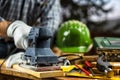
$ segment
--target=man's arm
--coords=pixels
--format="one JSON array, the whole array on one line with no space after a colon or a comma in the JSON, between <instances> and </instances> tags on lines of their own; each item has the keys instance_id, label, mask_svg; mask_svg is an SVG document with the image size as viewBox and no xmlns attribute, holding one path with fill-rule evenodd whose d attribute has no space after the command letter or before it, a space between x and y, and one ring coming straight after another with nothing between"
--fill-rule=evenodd
<instances>
[{"instance_id":1,"label":"man's arm","mask_svg":"<svg viewBox=\"0 0 120 80\"><path fill-rule=\"evenodd\" d=\"M26 38L29 32L31 27L22 22L19 21L11 22L5 20L1 22L0 23L0 36L3 37L13 37L16 45L17 46L20 48L25 48L23 49L27 48L18 44L24 43L23 42L23 40L20 40L24 37ZM43 24L41 26L41 24L37 26L44 27L42 26L47 27L51 30L51 32L55 33L55 32L57 29L61 20L60 21L61 9L60 5L59 0L45 0L49 3L46 3L44 7L42 7L41 18L41 22L39 22ZM18 37L19 37L23 37L19 39L19 38ZM26 37L24 36L25 34L26 36ZM22 30L22 34L21 32ZM18 36L17 38L17 34Z\"/></svg>"},{"instance_id":2,"label":"man's arm","mask_svg":"<svg viewBox=\"0 0 120 80\"><path fill-rule=\"evenodd\" d=\"M4 18L0 17L0 37L6 38L7 36L8 38L7 33L7 28L10 24L12 22L2 19Z\"/></svg>"},{"instance_id":3,"label":"man's arm","mask_svg":"<svg viewBox=\"0 0 120 80\"><path fill-rule=\"evenodd\" d=\"M9 38L13 38L14 40L14 42L17 48L26 49L27 47L28 42L27 41L27 37L29 33L29 32L31 29L32 28L23 22L18 20L17 20L13 22L12 22L5 20L1 17L0 18L0 37L5 38L7 41Z\"/></svg>"},{"instance_id":4,"label":"man's arm","mask_svg":"<svg viewBox=\"0 0 120 80\"><path fill-rule=\"evenodd\" d=\"M40 24L41 22L40 26L41 24L40 28L42 26L45 27L49 27L47 28L51 29L51 30L54 34L55 32L58 28L59 25L61 21L61 8L60 1L58 0L48 0L44 1L47 2L43 4L46 5L42 7L41 17L41 21Z\"/></svg>"}]
</instances>

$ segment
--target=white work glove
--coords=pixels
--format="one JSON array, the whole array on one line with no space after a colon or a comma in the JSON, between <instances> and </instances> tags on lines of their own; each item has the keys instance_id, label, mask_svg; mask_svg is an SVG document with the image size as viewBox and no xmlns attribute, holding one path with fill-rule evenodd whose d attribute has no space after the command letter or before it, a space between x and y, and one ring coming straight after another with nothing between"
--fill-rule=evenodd
<instances>
[{"instance_id":1,"label":"white work glove","mask_svg":"<svg viewBox=\"0 0 120 80\"><path fill-rule=\"evenodd\" d=\"M13 37L14 39L15 44L17 48L26 49L28 46L28 42L27 38L30 31L32 27L29 26L24 23L25 22L20 21L16 21L11 24L9 26L7 30L7 34L9 37Z\"/></svg>"},{"instance_id":2,"label":"white work glove","mask_svg":"<svg viewBox=\"0 0 120 80\"><path fill-rule=\"evenodd\" d=\"M6 66L7 68L11 68L12 66L12 65L16 64L25 63L26 61L22 58L24 54L24 52L20 52L16 53L10 56L9 57L6 61Z\"/></svg>"},{"instance_id":3,"label":"white work glove","mask_svg":"<svg viewBox=\"0 0 120 80\"><path fill-rule=\"evenodd\" d=\"M8 28L7 30L7 34L8 36L13 38L14 40L14 42L17 48L26 49L28 46L28 39L27 38L32 27L29 26L24 23L25 22L20 21L16 21L12 23L11 23ZM25 59L24 61L22 58L24 54L24 52L17 52L19 53L15 53L14 55L9 56L9 57L6 61L6 67L10 68L10 66L11 68L13 64L16 64L25 63Z\"/></svg>"}]
</instances>

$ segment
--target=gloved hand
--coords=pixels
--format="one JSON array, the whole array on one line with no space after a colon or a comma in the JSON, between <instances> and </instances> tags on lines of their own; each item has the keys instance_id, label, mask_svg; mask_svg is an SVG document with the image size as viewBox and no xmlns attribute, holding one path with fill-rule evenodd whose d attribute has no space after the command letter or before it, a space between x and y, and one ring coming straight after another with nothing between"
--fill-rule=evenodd
<instances>
[{"instance_id":1,"label":"gloved hand","mask_svg":"<svg viewBox=\"0 0 120 80\"><path fill-rule=\"evenodd\" d=\"M20 21L16 21L12 23L8 26L7 32L7 36L12 37L14 40L14 42L17 48L26 49L28 46L28 42L27 38L32 27L29 26L24 23L25 22ZM10 56L6 61L6 67L10 68L11 67L13 66L11 65L18 63L16 64L23 63L26 61L22 59L24 58L22 58L24 54L24 52L18 52L20 53L15 53L15 54Z\"/></svg>"},{"instance_id":2,"label":"gloved hand","mask_svg":"<svg viewBox=\"0 0 120 80\"><path fill-rule=\"evenodd\" d=\"M9 37L13 37L14 39L15 44L17 48L26 49L28 46L28 42L27 37L32 27L29 26L24 23L25 22L20 21L16 21L12 23L11 23L8 28L7 30L7 34Z\"/></svg>"},{"instance_id":3,"label":"gloved hand","mask_svg":"<svg viewBox=\"0 0 120 80\"><path fill-rule=\"evenodd\" d=\"M7 68L11 68L13 64L18 64L27 62L22 58L24 54L24 52L18 52L20 53L16 53L10 56L9 57L6 61L6 66Z\"/></svg>"}]
</instances>

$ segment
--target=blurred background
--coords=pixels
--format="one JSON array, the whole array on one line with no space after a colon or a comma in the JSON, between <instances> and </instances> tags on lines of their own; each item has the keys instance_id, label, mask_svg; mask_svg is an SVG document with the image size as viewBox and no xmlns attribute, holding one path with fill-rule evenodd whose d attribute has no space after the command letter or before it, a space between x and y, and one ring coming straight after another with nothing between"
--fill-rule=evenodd
<instances>
[{"instance_id":1,"label":"blurred background","mask_svg":"<svg viewBox=\"0 0 120 80\"><path fill-rule=\"evenodd\" d=\"M81 21L85 23L88 27L90 31L92 37L101 36L116 37L120 37L120 0L61 0L62 12L62 18L63 18L62 20L63 22L71 19L76 19Z\"/></svg>"}]
</instances>

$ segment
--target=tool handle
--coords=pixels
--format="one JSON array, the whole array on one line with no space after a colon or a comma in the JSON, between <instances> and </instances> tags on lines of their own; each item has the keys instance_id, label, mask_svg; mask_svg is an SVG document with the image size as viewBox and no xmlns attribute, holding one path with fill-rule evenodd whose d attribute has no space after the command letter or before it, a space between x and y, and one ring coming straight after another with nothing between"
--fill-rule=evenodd
<instances>
[{"instance_id":1,"label":"tool handle","mask_svg":"<svg viewBox=\"0 0 120 80\"><path fill-rule=\"evenodd\" d=\"M86 61L84 62L86 67L91 68L92 68L92 64L88 61Z\"/></svg>"},{"instance_id":2,"label":"tool handle","mask_svg":"<svg viewBox=\"0 0 120 80\"><path fill-rule=\"evenodd\" d=\"M86 75L91 76L92 76L92 74L83 68L82 68L77 64L75 64L76 67L83 71Z\"/></svg>"}]
</instances>

